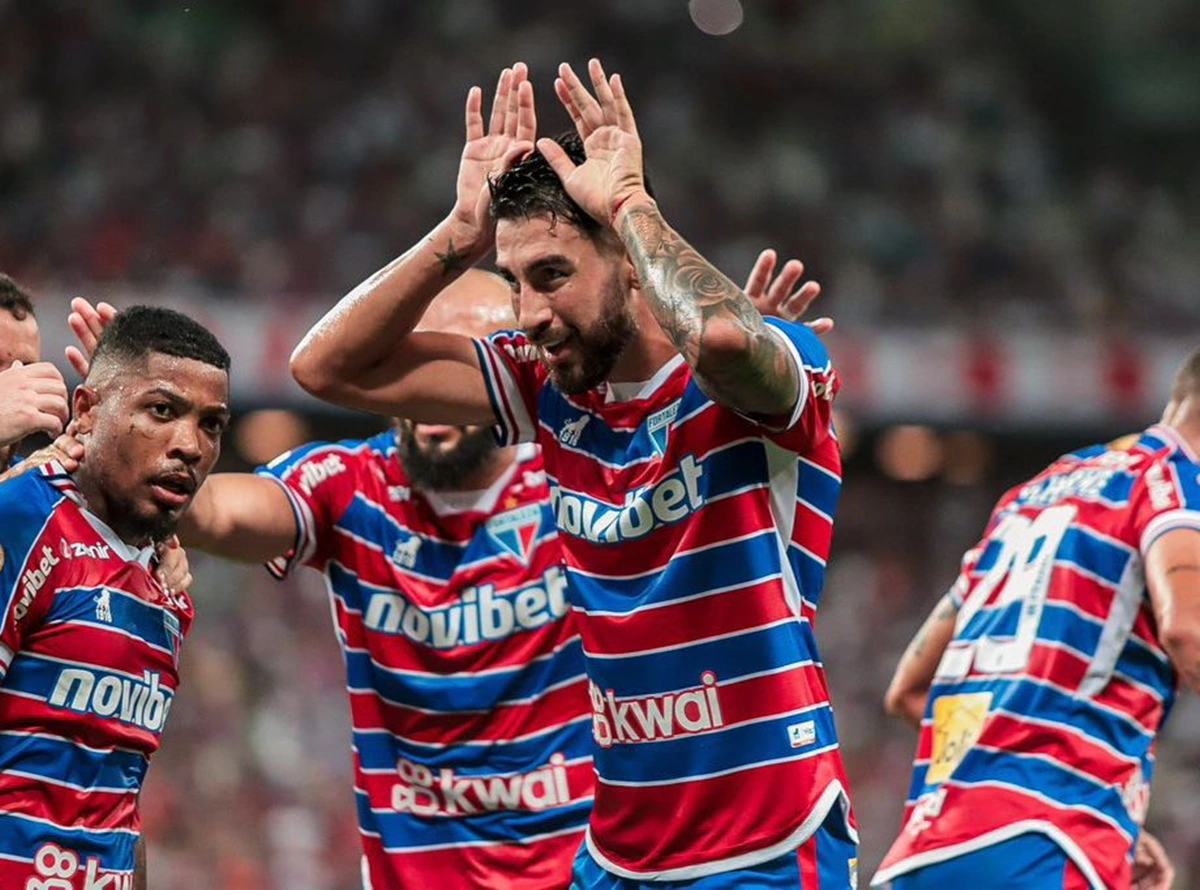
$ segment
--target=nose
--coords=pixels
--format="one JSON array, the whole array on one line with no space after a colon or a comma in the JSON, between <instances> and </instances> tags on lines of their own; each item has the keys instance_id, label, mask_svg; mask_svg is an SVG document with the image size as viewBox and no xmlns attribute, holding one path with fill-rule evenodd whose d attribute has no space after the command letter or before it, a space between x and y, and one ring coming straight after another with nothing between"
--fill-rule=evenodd
<instances>
[{"instance_id":1,"label":"nose","mask_svg":"<svg viewBox=\"0 0 1200 890\"><path fill-rule=\"evenodd\" d=\"M203 435L197 423L184 419L175 422L169 446L168 456L181 461L189 465L197 464L203 456Z\"/></svg>"},{"instance_id":2,"label":"nose","mask_svg":"<svg viewBox=\"0 0 1200 890\"><path fill-rule=\"evenodd\" d=\"M515 299L516 304L515 309L519 328L532 337L550 325L553 313L546 298L534 289L527 286L522 286Z\"/></svg>"}]
</instances>

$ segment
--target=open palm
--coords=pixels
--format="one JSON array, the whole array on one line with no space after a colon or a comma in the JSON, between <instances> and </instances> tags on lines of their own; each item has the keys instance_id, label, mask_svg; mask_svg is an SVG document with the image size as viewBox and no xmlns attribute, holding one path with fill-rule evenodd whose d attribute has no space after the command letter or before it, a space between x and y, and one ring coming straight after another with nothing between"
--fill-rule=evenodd
<instances>
[{"instance_id":1,"label":"open palm","mask_svg":"<svg viewBox=\"0 0 1200 890\"><path fill-rule=\"evenodd\" d=\"M485 131L482 113L482 90L473 86L468 94L466 105L466 138L457 179L454 215L463 223L477 230L481 235L490 232L491 223L489 211L490 197L488 182L520 157L533 149L536 124L532 87L528 80L528 71L523 62L501 72L493 103L489 123Z\"/></svg>"},{"instance_id":2,"label":"open palm","mask_svg":"<svg viewBox=\"0 0 1200 890\"><path fill-rule=\"evenodd\" d=\"M645 192L643 168L642 147L633 116L619 75L606 76L598 60L589 61L589 73L595 96L590 93L569 65L562 64L555 85L556 94L571 117L583 142L586 158L583 164L577 166L557 144L547 139L539 140L538 147L562 182L567 194L587 212L601 223L611 224L617 209L629 198Z\"/></svg>"}]
</instances>

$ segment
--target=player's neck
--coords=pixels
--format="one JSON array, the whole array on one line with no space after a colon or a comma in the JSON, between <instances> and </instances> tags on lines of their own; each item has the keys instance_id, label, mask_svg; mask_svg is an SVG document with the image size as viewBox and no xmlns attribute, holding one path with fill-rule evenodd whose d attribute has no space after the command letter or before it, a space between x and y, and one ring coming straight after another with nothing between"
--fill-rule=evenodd
<instances>
[{"instance_id":1,"label":"player's neck","mask_svg":"<svg viewBox=\"0 0 1200 890\"><path fill-rule=\"evenodd\" d=\"M1194 454L1200 454L1200 419L1188 412L1169 420L1164 424L1169 427L1184 441Z\"/></svg>"},{"instance_id":2,"label":"player's neck","mask_svg":"<svg viewBox=\"0 0 1200 890\"><path fill-rule=\"evenodd\" d=\"M514 448L502 448L494 451L483 465L472 473L464 477L455 490L460 491L481 491L487 489L511 467L516 460Z\"/></svg>"},{"instance_id":3,"label":"player's neck","mask_svg":"<svg viewBox=\"0 0 1200 890\"><path fill-rule=\"evenodd\" d=\"M626 345L608 378L611 383L631 383L649 381L660 368L678 354L678 350L662 330L644 302L639 301L638 305L642 311L635 310L637 332Z\"/></svg>"},{"instance_id":4,"label":"player's neck","mask_svg":"<svg viewBox=\"0 0 1200 890\"><path fill-rule=\"evenodd\" d=\"M87 511L92 514L111 529L120 540L129 546L140 549L151 543L150 534L143 530L130 527L129 522L123 522L121 511L115 508L106 496L101 486L90 475L86 470L86 465L82 465L72 476L83 498Z\"/></svg>"}]
</instances>

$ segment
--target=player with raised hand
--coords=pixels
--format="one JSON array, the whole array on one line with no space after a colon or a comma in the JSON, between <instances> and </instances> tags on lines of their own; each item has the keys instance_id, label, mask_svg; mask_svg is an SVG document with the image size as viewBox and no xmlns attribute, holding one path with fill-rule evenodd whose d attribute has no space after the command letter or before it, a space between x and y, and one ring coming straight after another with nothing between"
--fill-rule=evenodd
<instances>
[{"instance_id":1,"label":"player with raised hand","mask_svg":"<svg viewBox=\"0 0 1200 890\"><path fill-rule=\"evenodd\" d=\"M475 229L443 223L419 244L354 290L316 325L292 357L296 379L319 396L353 406L448 423L495 423L505 443L535 441L541 444L588 670L597 784L587 842L575 861L575 885L598 888L685 883L692 887L851 887L856 877L856 840L828 693L810 624L820 597L840 481L840 462L830 416L837 382L822 344L803 326L762 316L749 298L672 230L645 189L636 125L619 78L608 79L595 60L589 66L595 97L565 65L555 89L577 125L578 135L539 144L533 155L512 154L492 182L490 216ZM484 255L494 241L498 269L511 286L520 329L473 340L413 330L437 282ZM533 122L532 93L522 83L516 105ZM787 308L790 285L771 299Z\"/></svg>"},{"instance_id":2,"label":"player with raised hand","mask_svg":"<svg viewBox=\"0 0 1200 890\"><path fill-rule=\"evenodd\" d=\"M905 652L887 695L887 708L921 730L905 824L873 882L903 890L955 886L967 880L977 888L1126 887L1167 890L1174 872L1159 843L1141 830L1148 805L1156 739L1174 699L1177 680L1200 692L1200 354L1198 349L1181 366L1161 422L1137 436L1072 452L1000 499L979 545L966 554L960 576Z\"/></svg>"}]
</instances>

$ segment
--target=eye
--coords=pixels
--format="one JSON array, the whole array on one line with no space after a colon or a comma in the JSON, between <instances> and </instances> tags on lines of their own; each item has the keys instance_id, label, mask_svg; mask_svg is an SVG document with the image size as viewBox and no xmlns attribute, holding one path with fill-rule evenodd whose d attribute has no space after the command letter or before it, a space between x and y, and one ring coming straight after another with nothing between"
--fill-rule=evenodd
<instances>
[{"instance_id":1,"label":"eye","mask_svg":"<svg viewBox=\"0 0 1200 890\"><path fill-rule=\"evenodd\" d=\"M164 402L154 402L149 407L150 413L157 418L162 419L169 419L174 416L174 412L170 403Z\"/></svg>"},{"instance_id":2,"label":"eye","mask_svg":"<svg viewBox=\"0 0 1200 890\"><path fill-rule=\"evenodd\" d=\"M220 437L226 429L227 423L223 418L210 418L203 421L201 425L205 432L214 437Z\"/></svg>"}]
</instances>

